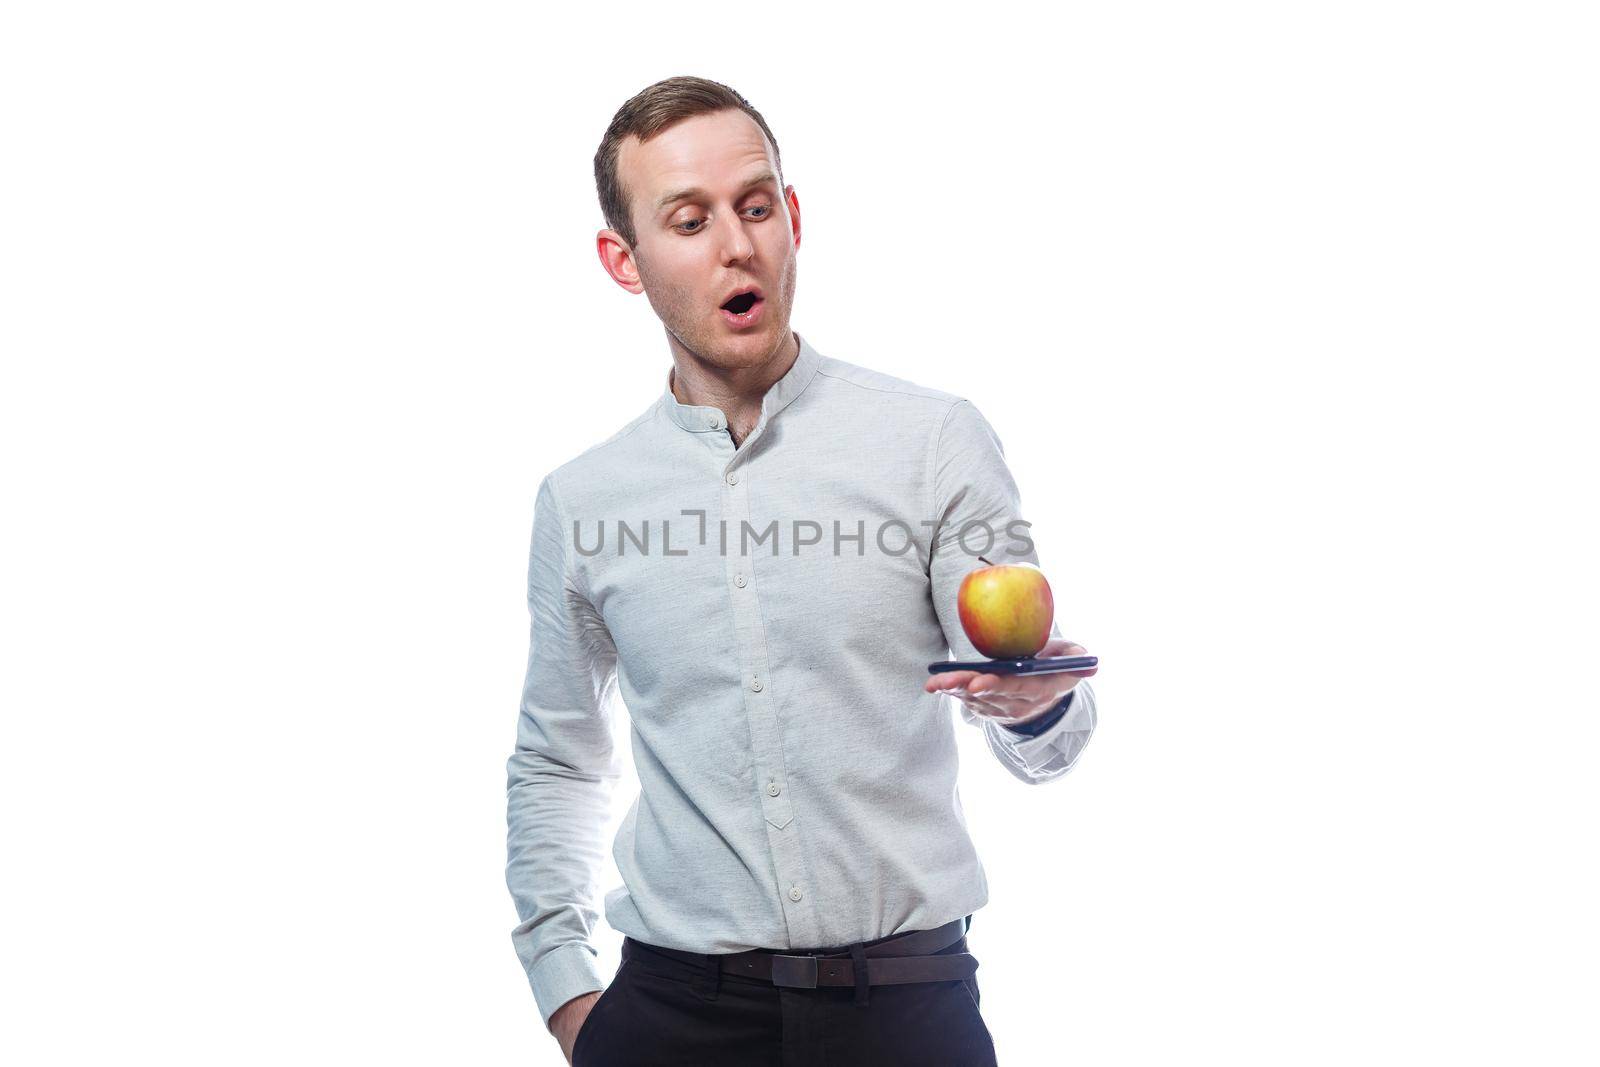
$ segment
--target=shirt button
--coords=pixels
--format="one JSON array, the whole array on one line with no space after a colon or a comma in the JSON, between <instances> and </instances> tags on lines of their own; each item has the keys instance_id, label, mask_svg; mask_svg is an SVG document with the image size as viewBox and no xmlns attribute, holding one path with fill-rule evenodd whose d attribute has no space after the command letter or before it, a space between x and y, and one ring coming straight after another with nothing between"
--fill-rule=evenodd
<instances>
[{"instance_id":1,"label":"shirt button","mask_svg":"<svg viewBox=\"0 0 1600 1067\"><path fill-rule=\"evenodd\" d=\"M750 684L751 689L756 692L762 691L763 685L761 681L757 678L752 680Z\"/></svg>"},{"instance_id":2,"label":"shirt button","mask_svg":"<svg viewBox=\"0 0 1600 1067\"><path fill-rule=\"evenodd\" d=\"M790 899L797 902L801 900L803 896L803 894L800 888L796 886L791 888L789 892Z\"/></svg>"},{"instance_id":3,"label":"shirt button","mask_svg":"<svg viewBox=\"0 0 1600 1067\"><path fill-rule=\"evenodd\" d=\"M721 418L713 416L709 420L709 426L713 429L720 429L722 425Z\"/></svg>"},{"instance_id":4,"label":"shirt button","mask_svg":"<svg viewBox=\"0 0 1600 1067\"><path fill-rule=\"evenodd\" d=\"M737 484L739 479L737 472L730 472L726 478L728 484L733 485Z\"/></svg>"},{"instance_id":5,"label":"shirt button","mask_svg":"<svg viewBox=\"0 0 1600 1067\"><path fill-rule=\"evenodd\" d=\"M743 588L746 584L746 579L744 575L740 574L736 576L735 583L738 587Z\"/></svg>"},{"instance_id":6,"label":"shirt button","mask_svg":"<svg viewBox=\"0 0 1600 1067\"><path fill-rule=\"evenodd\" d=\"M781 787L775 781L768 784L767 791L768 795L775 797L780 795Z\"/></svg>"}]
</instances>

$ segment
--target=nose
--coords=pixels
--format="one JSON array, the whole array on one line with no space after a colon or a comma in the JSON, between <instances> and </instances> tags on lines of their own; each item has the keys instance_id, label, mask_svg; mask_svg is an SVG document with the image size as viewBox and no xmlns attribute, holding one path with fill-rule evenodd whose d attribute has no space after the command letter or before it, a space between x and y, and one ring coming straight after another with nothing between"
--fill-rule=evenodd
<instances>
[{"instance_id":1,"label":"nose","mask_svg":"<svg viewBox=\"0 0 1600 1067\"><path fill-rule=\"evenodd\" d=\"M754 252L753 245L738 214L725 215L730 221L728 226L719 226L719 236L722 258L725 266L750 260Z\"/></svg>"}]
</instances>

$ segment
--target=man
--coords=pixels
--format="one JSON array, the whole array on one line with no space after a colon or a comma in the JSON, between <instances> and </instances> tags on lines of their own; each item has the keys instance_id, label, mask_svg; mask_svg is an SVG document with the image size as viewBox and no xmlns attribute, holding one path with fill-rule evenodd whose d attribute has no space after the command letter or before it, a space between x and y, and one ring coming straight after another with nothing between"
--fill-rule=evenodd
<instances>
[{"instance_id":1,"label":"man","mask_svg":"<svg viewBox=\"0 0 1600 1067\"><path fill-rule=\"evenodd\" d=\"M614 434L547 474L538 489L529 566L530 650L514 755L508 760L508 882L521 921L512 934L545 1023L575 1067L621 1064L993 1064L964 932L989 892L958 801L955 727L939 694L949 692L1007 770L1024 782L1047 782L1069 771L1096 726L1095 696L1079 674L1007 677L963 671L926 674L936 659L982 659L957 618L956 589L980 560L1038 563L996 435L970 401L823 355L790 327L802 217L766 121L729 87L683 76L651 85L618 110L596 156L596 180L608 227L597 236L601 263L620 287L646 296L664 327L672 361L660 399ZM602 829L621 767L610 728L617 694L627 709L641 789L612 846L625 885L605 894L605 918L625 935L622 963L609 985L599 976L592 940ZM1040 655L1082 654L1055 629Z\"/></svg>"}]
</instances>

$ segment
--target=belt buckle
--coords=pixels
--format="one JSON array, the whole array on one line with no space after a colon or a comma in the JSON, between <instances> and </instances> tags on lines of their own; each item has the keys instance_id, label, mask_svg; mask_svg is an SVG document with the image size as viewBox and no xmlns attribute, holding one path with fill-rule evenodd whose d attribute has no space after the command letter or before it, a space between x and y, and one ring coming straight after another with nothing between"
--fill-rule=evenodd
<instances>
[{"instance_id":1,"label":"belt buckle","mask_svg":"<svg viewBox=\"0 0 1600 1067\"><path fill-rule=\"evenodd\" d=\"M802 988L817 988L818 960L814 955L801 956L774 954L772 961L772 980L774 985L778 986Z\"/></svg>"}]
</instances>

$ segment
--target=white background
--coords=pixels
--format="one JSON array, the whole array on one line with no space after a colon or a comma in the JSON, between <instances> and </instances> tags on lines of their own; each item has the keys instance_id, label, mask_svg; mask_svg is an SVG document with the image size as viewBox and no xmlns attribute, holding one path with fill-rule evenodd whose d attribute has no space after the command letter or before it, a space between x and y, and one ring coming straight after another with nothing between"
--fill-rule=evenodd
<instances>
[{"instance_id":1,"label":"white background","mask_svg":"<svg viewBox=\"0 0 1600 1067\"><path fill-rule=\"evenodd\" d=\"M284 3L8 4L0 26L0 308L4 485L3 1058L17 1064L559 1064L508 937L516 919L503 879L505 782L528 639L524 587L533 497L542 474L609 434L659 396L670 360L658 320L600 270L591 156L614 109L652 80L692 72L735 86L773 125L805 224L794 325L823 353L973 398L998 430L1024 496L1064 632L1102 656L1100 731L1070 776L1033 789L1006 775L971 729L962 733L963 798L993 893L972 926L985 1014L1004 1064L1595 1063L1596 968L1595 417L1597 195L1595 35L1575 3L1103 4L1088 9L607 5L579 22L530 5ZM604 928L602 967L614 969L621 936Z\"/></svg>"}]
</instances>

